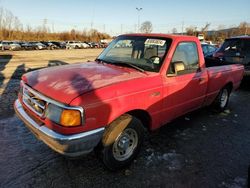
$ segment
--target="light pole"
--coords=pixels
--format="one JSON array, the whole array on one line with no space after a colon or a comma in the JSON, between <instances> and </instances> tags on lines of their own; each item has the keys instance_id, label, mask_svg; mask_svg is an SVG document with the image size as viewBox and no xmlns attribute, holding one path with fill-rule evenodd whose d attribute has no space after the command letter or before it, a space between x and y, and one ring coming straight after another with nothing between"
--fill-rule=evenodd
<instances>
[{"instance_id":1,"label":"light pole","mask_svg":"<svg viewBox=\"0 0 250 188\"><path fill-rule=\"evenodd\" d=\"M138 12L138 26L137 31L139 34L140 24L140 11L143 9L141 8L136 7L136 9Z\"/></svg>"}]
</instances>

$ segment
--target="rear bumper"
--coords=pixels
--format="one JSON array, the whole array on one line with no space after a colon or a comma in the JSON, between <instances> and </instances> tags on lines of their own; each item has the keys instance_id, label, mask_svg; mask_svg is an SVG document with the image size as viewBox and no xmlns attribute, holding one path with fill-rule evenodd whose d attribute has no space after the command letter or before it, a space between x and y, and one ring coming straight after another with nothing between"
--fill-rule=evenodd
<instances>
[{"instance_id":1,"label":"rear bumper","mask_svg":"<svg viewBox=\"0 0 250 188\"><path fill-rule=\"evenodd\" d=\"M37 138L41 140L51 148L57 152L64 155L71 157L76 157L91 152L101 139L104 131L104 128L100 128L90 131L82 133L70 135L63 135L56 132L50 129L49 129L44 125L38 125L24 110L18 98L15 102L14 107L16 113L19 117L25 124L35 135Z\"/></svg>"}]
</instances>

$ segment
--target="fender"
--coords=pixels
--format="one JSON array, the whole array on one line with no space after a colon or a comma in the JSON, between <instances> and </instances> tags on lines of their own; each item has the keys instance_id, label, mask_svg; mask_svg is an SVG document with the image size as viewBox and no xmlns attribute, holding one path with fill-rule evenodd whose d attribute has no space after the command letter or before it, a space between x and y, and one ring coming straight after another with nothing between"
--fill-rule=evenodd
<instances>
[{"instance_id":1,"label":"fender","mask_svg":"<svg viewBox=\"0 0 250 188\"><path fill-rule=\"evenodd\" d=\"M132 116L128 114L123 114L123 115L114 120L110 125L108 125L103 135L102 142L104 146L108 146L114 143L115 140L119 135L128 125L131 121L132 120Z\"/></svg>"}]
</instances>

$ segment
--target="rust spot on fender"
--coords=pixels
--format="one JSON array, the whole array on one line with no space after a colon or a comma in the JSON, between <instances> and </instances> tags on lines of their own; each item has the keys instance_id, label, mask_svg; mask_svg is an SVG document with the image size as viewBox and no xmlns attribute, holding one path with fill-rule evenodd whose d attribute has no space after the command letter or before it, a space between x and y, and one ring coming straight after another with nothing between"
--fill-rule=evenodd
<instances>
[{"instance_id":1,"label":"rust spot on fender","mask_svg":"<svg viewBox=\"0 0 250 188\"><path fill-rule=\"evenodd\" d=\"M116 138L117 138L122 131L126 128L131 121L132 120L132 116L128 114L124 114L112 122L107 128L104 133L102 140L102 142L104 146L108 146L114 143Z\"/></svg>"}]
</instances>

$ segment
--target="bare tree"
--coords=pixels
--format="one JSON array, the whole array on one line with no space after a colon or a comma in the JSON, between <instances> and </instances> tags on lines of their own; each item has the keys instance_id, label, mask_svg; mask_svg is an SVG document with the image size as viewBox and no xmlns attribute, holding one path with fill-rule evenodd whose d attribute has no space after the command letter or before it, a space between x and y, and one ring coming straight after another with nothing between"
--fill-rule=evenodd
<instances>
[{"instance_id":1,"label":"bare tree","mask_svg":"<svg viewBox=\"0 0 250 188\"><path fill-rule=\"evenodd\" d=\"M153 29L152 23L150 21L146 21L141 24L140 31L144 33L151 33Z\"/></svg>"},{"instance_id":2,"label":"bare tree","mask_svg":"<svg viewBox=\"0 0 250 188\"><path fill-rule=\"evenodd\" d=\"M0 9L0 39L3 38L3 23L4 11L2 7Z\"/></svg>"},{"instance_id":3,"label":"bare tree","mask_svg":"<svg viewBox=\"0 0 250 188\"><path fill-rule=\"evenodd\" d=\"M238 35L248 35L246 34L250 33L250 29L249 31L250 28L250 24L246 22L241 22L239 26L238 27Z\"/></svg>"},{"instance_id":4,"label":"bare tree","mask_svg":"<svg viewBox=\"0 0 250 188\"><path fill-rule=\"evenodd\" d=\"M204 27L200 29L202 30L201 31L202 33L207 32L208 29L211 24L210 23L206 23Z\"/></svg>"},{"instance_id":5,"label":"bare tree","mask_svg":"<svg viewBox=\"0 0 250 188\"><path fill-rule=\"evenodd\" d=\"M224 40L227 36L226 37L225 27L226 29L225 25L222 25L222 24L218 26L216 36L216 41L220 42L220 43L224 41Z\"/></svg>"},{"instance_id":6,"label":"bare tree","mask_svg":"<svg viewBox=\"0 0 250 188\"><path fill-rule=\"evenodd\" d=\"M38 27L34 28L33 28L29 25L27 25L25 29L19 19L10 11L0 7L0 40L24 40L29 41L38 40L36 41L45 40L64 40L62 41L70 40L89 41L87 42L94 41L99 43L100 39L104 39L111 38L111 36L105 33L102 33L95 29L90 30L89 33L86 29L83 33L74 29L70 30L72 31L64 32L52 33L48 26L48 20L44 18L42 25Z\"/></svg>"},{"instance_id":7,"label":"bare tree","mask_svg":"<svg viewBox=\"0 0 250 188\"><path fill-rule=\"evenodd\" d=\"M204 34L204 35L206 39L208 29L211 24L210 23L206 23L204 27L202 28L201 29L201 33Z\"/></svg>"},{"instance_id":8,"label":"bare tree","mask_svg":"<svg viewBox=\"0 0 250 188\"><path fill-rule=\"evenodd\" d=\"M4 10L1 6L0 11L0 29L4 28L3 27L3 20L4 14Z\"/></svg>"},{"instance_id":9,"label":"bare tree","mask_svg":"<svg viewBox=\"0 0 250 188\"><path fill-rule=\"evenodd\" d=\"M197 32L197 27L193 26L190 26L186 28L186 31L187 35L195 36Z\"/></svg>"}]
</instances>

